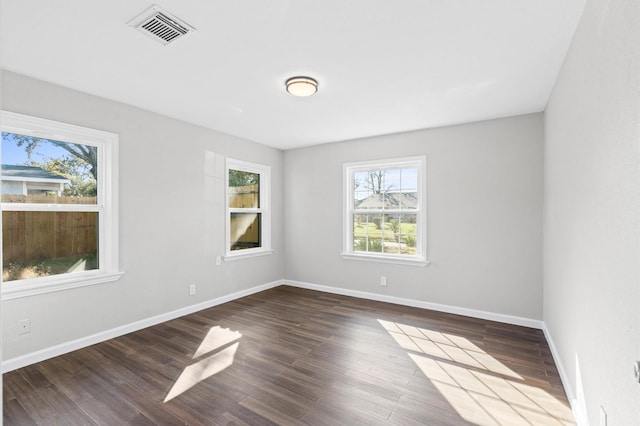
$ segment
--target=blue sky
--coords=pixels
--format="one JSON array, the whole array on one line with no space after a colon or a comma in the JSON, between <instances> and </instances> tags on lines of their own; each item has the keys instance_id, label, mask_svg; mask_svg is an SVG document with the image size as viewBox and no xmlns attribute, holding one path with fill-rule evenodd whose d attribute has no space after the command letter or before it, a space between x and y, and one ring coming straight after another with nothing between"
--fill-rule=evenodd
<instances>
[{"instance_id":1,"label":"blue sky","mask_svg":"<svg viewBox=\"0 0 640 426\"><path fill-rule=\"evenodd\" d=\"M414 167L405 167L407 168L387 169L384 176L383 189L392 192L416 192L418 187L418 169ZM354 195L356 199L364 199L372 193L368 190L367 178L370 172L366 170L354 172L354 180L359 183L359 186L355 192Z\"/></svg>"},{"instance_id":2,"label":"blue sky","mask_svg":"<svg viewBox=\"0 0 640 426\"><path fill-rule=\"evenodd\" d=\"M2 132L2 141L1 152L2 164L15 165L22 165L29 161L26 153L24 147L18 147L11 133ZM37 162L43 163L52 158L61 158L68 154L67 152L56 146L49 143L41 143L32 154L31 159Z\"/></svg>"}]
</instances>

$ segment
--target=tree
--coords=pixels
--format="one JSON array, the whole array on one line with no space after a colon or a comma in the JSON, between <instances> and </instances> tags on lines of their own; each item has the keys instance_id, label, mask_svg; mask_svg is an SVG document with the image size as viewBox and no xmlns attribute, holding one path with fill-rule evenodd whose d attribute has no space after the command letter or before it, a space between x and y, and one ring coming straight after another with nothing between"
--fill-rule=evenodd
<instances>
[{"instance_id":1,"label":"tree","mask_svg":"<svg viewBox=\"0 0 640 426\"><path fill-rule=\"evenodd\" d=\"M384 192L383 187L384 177L386 173L386 170L371 170L368 174L367 185L367 189L371 190L375 194L379 194Z\"/></svg>"},{"instance_id":2,"label":"tree","mask_svg":"<svg viewBox=\"0 0 640 426\"><path fill-rule=\"evenodd\" d=\"M95 197L97 194L97 188L96 181L89 169L91 167L85 161L73 156L64 156L66 157L50 159L45 163L39 163L32 160L27 165L38 167L69 179L72 182L64 188L63 196L84 197Z\"/></svg>"},{"instance_id":3,"label":"tree","mask_svg":"<svg viewBox=\"0 0 640 426\"><path fill-rule=\"evenodd\" d=\"M259 180L260 176L258 173L254 173L237 170L229 169L229 187L237 187L254 185L259 184Z\"/></svg>"},{"instance_id":4,"label":"tree","mask_svg":"<svg viewBox=\"0 0 640 426\"><path fill-rule=\"evenodd\" d=\"M97 148L93 146L70 143L59 141L18 134L11 134L12 138L15 140L18 147L24 147L26 153L30 160L33 153L40 144L48 143L58 147L66 151L74 157L84 162L88 167L88 171L93 177L93 179L97 181Z\"/></svg>"},{"instance_id":5,"label":"tree","mask_svg":"<svg viewBox=\"0 0 640 426\"><path fill-rule=\"evenodd\" d=\"M368 191L374 194L382 194L386 193L392 189L393 185L390 185L385 188L383 185L385 184L385 175L387 174L387 170L383 169L379 169L375 170L370 170L366 172L366 176L364 179L360 178L354 179L354 189L357 190L361 185Z\"/></svg>"}]
</instances>

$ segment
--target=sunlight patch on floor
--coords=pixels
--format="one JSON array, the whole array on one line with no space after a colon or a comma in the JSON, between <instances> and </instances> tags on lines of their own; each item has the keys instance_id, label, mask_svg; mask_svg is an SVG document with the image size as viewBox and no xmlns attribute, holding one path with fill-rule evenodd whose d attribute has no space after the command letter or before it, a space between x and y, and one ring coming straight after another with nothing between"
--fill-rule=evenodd
<instances>
[{"instance_id":1,"label":"sunlight patch on floor","mask_svg":"<svg viewBox=\"0 0 640 426\"><path fill-rule=\"evenodd\" d=\"M232 331L226 328L221 328L219 325L211 328L195 353L193 357L195 359L203 355L213 351L232 342L241 338L242 334L237 331Z\"/></svg>"},{"instance_id":2,"label":"sunlight patch on floor","mask_svg":"<svg viewBox=\"0 0 640 426\"><path fill-rule=\"evenodd\" d=\"M489 371L521 380L523 378L467 339L462 337L436 331L391 322L379 319L378 321L402 348L411 351L448 360L475 368Z\"/></svg>"},{"instance_id":3,"label":"sunlight patch on floor","mask_svg":"<svg viewBox=\"0 0 640 426\"><path fill-rule=\"evenodd\" d=\"M478 425L574 425L570 408L541 388L527 384L522 377L467 339L463 337L386 321L378 320L400 346L408 351L410 357L429 380L463 419Z\"/></svg>"},{"instance_id":4,"label":"sunlight patch on floor","mask_svg":"<svg viewBox=\"0 0 640 426\"><path fill-rule=\"evenodd\" d=\"M176 381L167 395L164 401L165 403L187 391L199 383L224 370L233 364L236 352L238 348L239 344L238 340L242 337L241 333L217 326L211 328L201 343L193 358L195 359L207 354L214 353L186 367Z\"/></svg>"}]
</instances>

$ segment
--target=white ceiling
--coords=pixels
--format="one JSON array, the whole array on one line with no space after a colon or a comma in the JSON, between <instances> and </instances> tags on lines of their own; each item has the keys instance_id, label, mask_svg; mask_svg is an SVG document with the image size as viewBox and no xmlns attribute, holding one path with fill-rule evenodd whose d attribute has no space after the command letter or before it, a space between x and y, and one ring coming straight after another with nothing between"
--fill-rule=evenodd
<instances>
[{"instance_id":1,"label":"white ceiling","mask_svg":"<svg viewBox=\"0 0 640 426\"><path fill-rule=\"evenodd\" d=\"M125 24L153 3L142 0L1 0L0 44L2 68L142 108L282 149L521 114L543 111L586 0L159 0L157 5L194 26L197 30L165 47ZM319 81L319 92L310 98L297 98L285 93L284 80L295 75L310 75Z\"/></svg>"}]
</instances>

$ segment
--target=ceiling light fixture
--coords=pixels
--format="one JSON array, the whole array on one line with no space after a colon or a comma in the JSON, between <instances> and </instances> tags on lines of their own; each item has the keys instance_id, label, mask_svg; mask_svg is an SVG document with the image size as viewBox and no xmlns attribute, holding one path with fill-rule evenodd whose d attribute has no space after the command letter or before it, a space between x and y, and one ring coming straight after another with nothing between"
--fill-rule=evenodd
<instances>
[{"instance_id":1,"label":"ceiling light fixture","mask_svg":"<svg viewBox=\"0 0 640 426\"><path fill-rule=\"evenodd\" d=\"M316 93L318 86L318 82L314 79L310 77L299 76L297 77L293 77L286 80L286 88L289 93L295 96L310 96Z\"/></svg>"}]
</instances>

